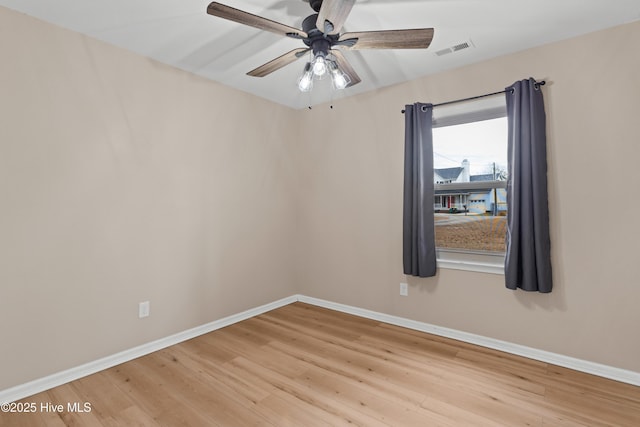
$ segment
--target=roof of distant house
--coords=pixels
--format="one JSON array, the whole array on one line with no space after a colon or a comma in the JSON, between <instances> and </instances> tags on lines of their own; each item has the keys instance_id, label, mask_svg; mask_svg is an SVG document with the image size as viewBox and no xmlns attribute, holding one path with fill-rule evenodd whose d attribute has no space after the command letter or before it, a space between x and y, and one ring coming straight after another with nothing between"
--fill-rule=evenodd
<instances>
[{"instance_id":1,"label":"roof of distant house","mask_svg":"<svg viewBox=\"0 0 640 427\"><path fill-rule=\"evenodd\" d=\"M494 180L494 176L491 172L490 174L472 175L470 177L470 181L472 182L485 181L492 181Z\"/></svg>"},{"instance_id":2,"label":"roof of distant house","mask_svg":"<svg viewBox=\"0 0 640 427\"><path fill-rule=\"evenodd\" d=\"M460 174L463 170L463 168L461 167L454 167L450 168L434 169L434 172L438 174L442 179L449 180L453 180L457 179Z\"/></svg>"}]
</instances>

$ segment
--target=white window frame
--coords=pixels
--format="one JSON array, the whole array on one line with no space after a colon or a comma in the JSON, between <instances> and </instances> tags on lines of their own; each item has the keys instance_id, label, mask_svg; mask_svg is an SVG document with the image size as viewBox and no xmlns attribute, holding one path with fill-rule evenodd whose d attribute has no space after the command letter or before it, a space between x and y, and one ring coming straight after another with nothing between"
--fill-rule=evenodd
<instances>
[{"instance_id":1,"label":"white window frame","mask_svg":"<svg viewBox=\"0 0 640 427\"><path fill-rule=\"evenodd\" d=\"M504 94L437 107L433 109L433 128L450 126L499 118L507 116L506 107L506 102ZM469 271L493 274L504 275L505 252L497 252L465 250L436 248L437 268ZM435 184L436 189L441 185ZM448 189L452 184L447 184ZM506 186L506 182L500 185ZM483 185L487 185L486 181Z\"/></svg>"}]
</instances>

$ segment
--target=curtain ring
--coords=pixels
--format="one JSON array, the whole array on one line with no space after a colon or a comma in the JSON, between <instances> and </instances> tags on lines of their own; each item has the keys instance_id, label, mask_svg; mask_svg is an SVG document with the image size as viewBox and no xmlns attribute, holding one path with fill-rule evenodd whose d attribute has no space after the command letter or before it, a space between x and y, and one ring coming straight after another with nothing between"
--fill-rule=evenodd
<instances>
[{"instance_id":1,"label":"curtain ring","mask_svg":"<svg viewBox=\"0 0 640 427\"><path fill-rule=\"evenodd\" d=\"M426 105L422 105L424 106L421 106L421 110L422 112L426 112L428 111L428 107Z\"/></svg>"},{"instance_id":2,"label":"curtain ring","mask_svg":"<svg viewBox=\"0 0 640 427\"><path fill-rule=\"evenodd\" d=\"M536 90L540 90L541 86L543 86L547 83L545 82L547 81L543 80L539 82L536 82L534 85L534 89Z\"/></svg>"}]
</instances>

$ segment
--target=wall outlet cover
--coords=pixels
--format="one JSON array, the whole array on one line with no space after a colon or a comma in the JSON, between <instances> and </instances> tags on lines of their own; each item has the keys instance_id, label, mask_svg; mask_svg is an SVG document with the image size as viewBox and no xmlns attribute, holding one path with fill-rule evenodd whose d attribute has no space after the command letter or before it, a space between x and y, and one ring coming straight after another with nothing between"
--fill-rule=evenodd
<instances>
[{"instance_id":1,"label":"wall outlet cover","mask_svg":"<svg viewBox=\"0 0 640 427\"><path fill-rule=\"evenodd\" d=\"M139 318L149 317L150 313L150 303L149 301L139 302Z\"/></svg>"},{"instance_id":2,"label":"wall outlet cover","mask_svg":"<svg viewBox=\"0 0 640 427\"><path fill-rule=\"evenodd\" d=\"M400 295L403 296L408 296L408 284L406 283L400 283Z\"/></svg>"}]
</instances>

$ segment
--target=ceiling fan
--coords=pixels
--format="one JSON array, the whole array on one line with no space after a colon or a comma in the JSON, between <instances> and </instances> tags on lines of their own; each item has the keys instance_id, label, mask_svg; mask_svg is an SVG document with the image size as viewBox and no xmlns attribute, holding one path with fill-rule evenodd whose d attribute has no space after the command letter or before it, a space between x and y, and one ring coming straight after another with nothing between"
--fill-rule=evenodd
<instances>
[{"instance_id":1,"label":"ceiling fan","mask_svg":"<svg viewBox=\"0 0 640 427\"><path fill-rule=\"evenodd\" d=\"M315 13L304 19L302 23L302 30L215 2L209 4L207 10L208 14L291 38L301 40L306 46L291 51L248 72L248 76L263 77L297 60L312 51L312 59L306 63L302 76L298 80L298 88L304 92L312 90L314 77L319 79L329 74L335 89L343 89L361 82L360 78L340 50L375 49L423 49L428 48L433 38L434 28L388 30L339 33L343 26L356 0L307 0Z\"/></svg>"}]
</instances>

